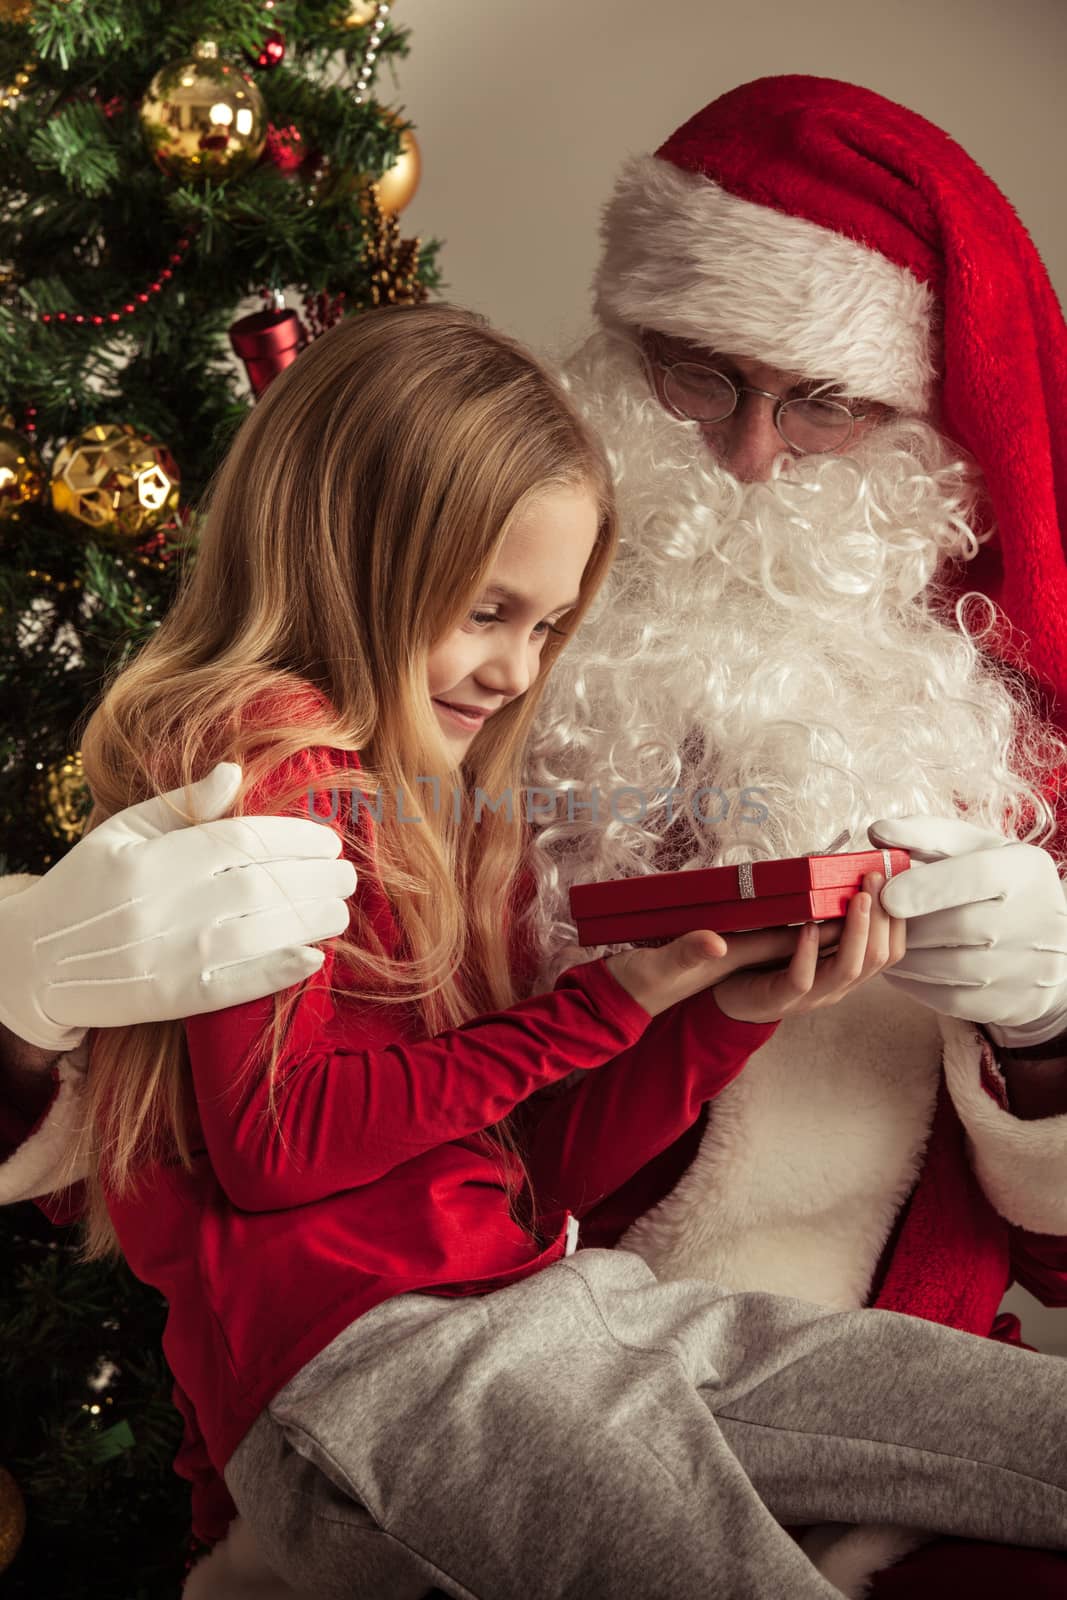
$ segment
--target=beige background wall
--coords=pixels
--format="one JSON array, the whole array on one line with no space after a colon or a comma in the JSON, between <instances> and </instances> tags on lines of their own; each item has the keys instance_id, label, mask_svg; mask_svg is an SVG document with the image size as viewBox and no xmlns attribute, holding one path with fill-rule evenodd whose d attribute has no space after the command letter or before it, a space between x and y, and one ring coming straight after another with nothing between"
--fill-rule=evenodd
<instances>
[{"instance_id":1,"label":"beige background wall","mask_svg":"<svg viewBox=\"0 0 1067 1600\"><path fill-rule=\"evenodd\" d=\"M738 83L772 73L803 72L852 80L902 102L942 127L961 143L1007 193L1040 249L1062 301L1067 298L1067 226L1061 201L1067 170L1067 2L1058 0L672 0L395 0L395 16L413 29L411 56L398 66L395 92L384 73L381 98L404 107L416 126L425 164L420 190L401 218L403 233L442 237L447 297L477 309L548 355L580 335L588 320L589 285L597 254L597 217L624 157L650 151L703 104ZM1020 1315L1028 1342L1067 1354L1067 1312L1042 1309L1023 1291L1013 1290L1005 1304Z\"/></svg>"},{"instance_id":2,"label":"beige background wall","mask_svg":"<svg viewBox=\"0 0 1067 1600\"><path fill-rule=\"evenodd\" d=\"M619 0L394 0L394 16L413 28L411 56L398 66L395 94L387 70L379 87L382 98L404 106L416 126L425 161L421 188L402 217L403 232L443 238L448 293L546 352L584 327L596 254L598 212L626 155L652 151L673 129L716 95L752 77L801 71L854 81L900 101L941 126L963 145L1009 196L1040 249L1062 300L1067 298L1067 228L1062 201L1067 168L1067 0Z\"/></svg>"}]
</instances>

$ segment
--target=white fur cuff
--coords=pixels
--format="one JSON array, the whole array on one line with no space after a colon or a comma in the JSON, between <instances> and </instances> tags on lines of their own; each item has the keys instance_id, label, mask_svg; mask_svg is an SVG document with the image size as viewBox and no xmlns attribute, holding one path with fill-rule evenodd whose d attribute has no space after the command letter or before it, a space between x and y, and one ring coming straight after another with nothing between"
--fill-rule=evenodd
<instances>
[{"instance_id":1,"label":"white fur cuff","mask_svg":"<svg viewBox=\"0 0 1067 1600\"><path fill-rule=\"evenodd\" d=\"M250 1526L238 1515L231 1523L225 1537L193 1567L182 1591L183 1600L298 1600L297 1592L268 1565Z\"/></svg>"},{"instance_id":2,"label":"white fur cuff","mask_svg":"<svg viewBox=\"0 0 1067 1600\"><path fill-rule=\"evenodd\" d=\"M869 1594L874 1574L898 1562L905 1555L923 1546L938 1535L920 1529L892 1524L857 1524L830 1523L810 1527L800 1540L801 1548L819 1572L848 1600L862 1600Z\"/></svg>"},{"instance_id":3,"label":"white fur cuff","mask_svg":"<svg viewBox=\"0 0 1067 1600\"><path fill-rule=\"evenodd\" d=\"M83 1119L85 1076L88 1064L89 1043L88 1039L59 1058L52 1070L58 1070L59 1087L40 1125L0 1165L0 1204L9 1204L47 1196L86 1176L85 1166L71 1166L69 1159L70 1148Z\"/></svg>"},{"instance_id":4,"label":"white fur cuff","mask_svg":"<svg viewBox=\"0 0 1067 1600\"><path fill-rule=\"evenodd\" d=\"M999 1213L1010 1222L1033 1232L1056 1235L1067 1234L1067 1114L1032 1120L1019 1119L1001 1108L981 1085L982 1051L990 1048L974 1023L946 1016L938 1016L944 1042L944 1067L949 1091L967 1133L972 1165L986 1195Z\"/></svg>"},{"instance_id":5,"label":"white fur cuff","mask_svg":"<svg viewBox=\"0 0 1067 1600\"><path fill-rule=\"evenodd\" d=\"M930 288L882 254L813 222L735 197L708 178L688 173L656 157L642 156L628 162L602 218L603 257L594 282L596 310L606 324L640 325L811 378L835 381L852 397L876 400L917 416L928 412L935 375L932 329L935 300Z\"/></svg>"}]
</instances>

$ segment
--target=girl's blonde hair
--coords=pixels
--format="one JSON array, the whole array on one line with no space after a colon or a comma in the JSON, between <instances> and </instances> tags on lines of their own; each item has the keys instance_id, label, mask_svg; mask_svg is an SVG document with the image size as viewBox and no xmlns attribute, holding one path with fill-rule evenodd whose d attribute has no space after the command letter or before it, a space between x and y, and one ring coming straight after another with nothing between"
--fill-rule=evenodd
<instances>
[{"instance_id":1,"label":"girl's blonde hair","mask_svg":"<svg viewBox=\"0 0 1067 1600\"><path fill-rule=\"evenodd\" d=\"M204 777L222 759L245 768L234 811L273 773L269 810L307 812L307 779L292 759L313 746L359 752L360 772L339 765L315 784L385 796L371 860L354 820L346 841L358 871L381 882L401 934L397 959L389 957L355 896L348 934L327 941L347 970L343 993L385 1004L416 1004L428 1036L519 1000L505 929L527 838L520 814L487 807L476 825L411 780L417 775L490 795L522 794L524 754L545 681L566 639L549 634L535 683L488 722L458 766L449 754L428 694L427 653L464 619L516 517L547 489L588 488L600 509L597 537L567 627L577 627L614 559L618 535L605 453L556 383L525 349L474 314L444 303L373 311L348 318L313 343L271 386L243 423L206 496L204 532L165 620L136 657L113 677L89 721L80 746L94 803L87 830L132 803ZM84 1258L120 1254L105 1197L134 1191L139 1170L152 1161L191 1163L188 1118L194 1099L183 1023L174 1020L103 1030L93 1034L84 1125L71 1155L89 1166ZM245 1070L267 1070L272 1103L280 1047L302 984L274 996L272 1023ZM399 792L414 826L390 822L389 799ZM488 1137L495 1146L515 1150L505 1119ZM309 709L293 721L294 693Z\"/></svg>"}]
</instances>

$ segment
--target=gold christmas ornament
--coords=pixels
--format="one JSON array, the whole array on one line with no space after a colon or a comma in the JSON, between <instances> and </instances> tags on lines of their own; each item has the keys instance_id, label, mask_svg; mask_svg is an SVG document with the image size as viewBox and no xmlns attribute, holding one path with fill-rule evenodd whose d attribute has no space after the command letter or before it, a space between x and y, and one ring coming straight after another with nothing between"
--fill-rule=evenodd
<instances>
[{"instance_id":1,"label":"gold christmas ornament","mask_svg":"<svg viewBox=\"0 0 1067 1600\"><path fill-rule=\"evenodd\" d=\"M72 525L104 535L137 539L173 514L179 503L180 472L169 449L128 424L94 424L72 438L58 452L52 466L51 495L54 509Z\"/></svg>"},{"instance_id":2,"label":"gold christmas ornament","mask_svg":"<svg viewBox=\"0 0 1067 1600\"><path fill-rule=\"evenodd\" d=\"M373 182L377 192L377 203L383 213L389 215L398 213L411 201L417 188L421 172L421 157L414 135L409 129L401 134L400 153L395 163L379 177L349 169L333 170L327 162L315 187L316 196L320 203L328 204L346 196L356 189L362 191L361 200L365 210L367 191ZM394 114L386 113L386 120L395 122L400 119Z\"/></svg>"},{"instance_id":3,"label":"gold christmas ornament","mask_svg":"<svg viewBox=\"0 0 1067 1600\"><path fill-rule=\"evenodd\" d=\"M378 0L350 0L347 13L341 20L341 26L348 28L362 27L373 21L376 13L380 9L387 13L390 8L388 4L379 7Z\"/></svg>"},{"instance_id":4,"label":"gold christmas ornament","mask_svg":"<svg viewBox=\"0 0 1067 1600\"><path fill-rule=\"evenodd\" d=\"M0 1466L0 1573L8 1567L17 1553L25 1531L26 1521L25 1505L17 1482L8 1470Z\"/></svg>"},{"instance_id":5,"label":"gold christmas ornament","mask_svg":"<svg viewBox=\"0 0 1067 1600\"><path fill-rule=\"evenodd\" d=\"M37 451L25 436L4 425L0 430L0 523L17 520L22 506L39 500L43 496L46 480L45 471Z\"/></svg>"},{"instance_id":6,"label":"gold christmas ornament","mask_svg":"<svg viewBox=\"0 0 1067 1600\"><path fill-rule=\"evenodd\" d=\"M166 65L155 74L143 99L139 115L145 139L155 162L168 174L187 182L201 177L224 178L239 176L257 162L265 144L267 122L263 97L253 80L239 66L219 60L215 41L199 41L191 57Z\"/></svg>"},{"instance_id":7,"label":"gold christmas ornament","mask_svg":"<svg viewBox=\"0 0 1067 1600\"><path fill-rule=\"evenodd\" d=\"M413 132L408 128L401 135L400 152L396 162L377 180L378 198L382 211L387 214L397 214L408 205L416 192L421 174L421 156Z\"/></svg>"},{"instance_id":8,"label":"gold christmas ornament","mask_svg":"<svg viewBox=\"0 0 1067 1600\"><path fill-rule=\"evenodd\" d=\"M45 819L51 831L59 838L72 845L80 838L91 807L91 796L85 780L80 749L48 769L43 784L46 807Z\"/></svg>"}]
</instances>

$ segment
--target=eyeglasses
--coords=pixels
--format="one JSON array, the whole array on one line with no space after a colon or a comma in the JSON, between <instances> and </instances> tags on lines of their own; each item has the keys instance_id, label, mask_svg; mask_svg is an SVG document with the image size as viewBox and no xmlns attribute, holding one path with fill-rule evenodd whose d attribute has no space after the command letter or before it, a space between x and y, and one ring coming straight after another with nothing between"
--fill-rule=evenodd
<instances>
[{"instance_id":1,"label":"eyeglasses","mask_svg":"<svg viewBox=\"0 0 1067 1600\"><path fill-rule=\"evenodd\" d=\"M680 419L712 424L724 421L734 413L743 393L761 396L774 400L773 423L784 443L799 454L835 452L850 440L856 422L867 420L868 412L854 412L844 403L815 394L787 400L771 392L737 383L716 369L698 362L664 360L653 340L641 340L646 359L663 373L662 390L665 402Z\"/></svg>"}]
</instances>

